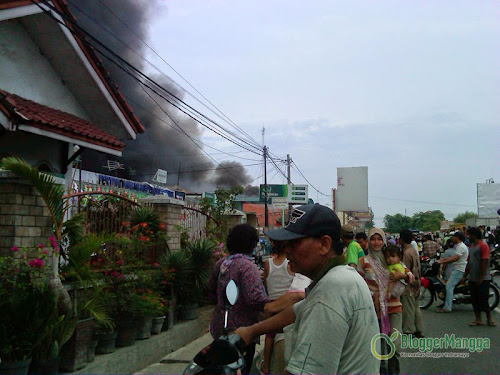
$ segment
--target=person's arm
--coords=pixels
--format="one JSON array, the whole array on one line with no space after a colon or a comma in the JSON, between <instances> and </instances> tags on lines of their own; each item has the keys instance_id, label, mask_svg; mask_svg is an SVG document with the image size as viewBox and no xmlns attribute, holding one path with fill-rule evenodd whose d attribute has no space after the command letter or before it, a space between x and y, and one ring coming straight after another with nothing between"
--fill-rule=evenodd
<instances>
[{"instance_id":1,"label":"person's arm","mask_svg":"<svg viewBox=\"0 0 500 375\"><path fill-rule=\"evenodd\" d=\"M268 261L264 262L264 271L262 279L263 279L263 283L267 290L267 278L269 274L269 261L272 261L272 259L271 257Z\"/></svg>"},{"instance_id":2,"label":"person's arm","mask_svg":"<svg viewBox=\"0 0 500 375\"><path fill-rule=\"evenodd\" d=\"M296 303L305 298L305 292L295 292L293 293L286 293L275 300L267 303L264 306L264 313L268 316L276 314L291 306Z\"/></svg>"},{"instance_id":3,"label":"person's arm","mask_svg":"<svg viewBox=\"0 0 500 375\"><path fill-rule=\"evenodd\" d=\"M456 261L461 257L457 254L455 254L451 256L443 259L438 260L436 263L441 264L443 264L452 263Z\"/></svg>"},{"instance_id":4,"label":"person's arm","mask_svg":"<svg viewBox=\"0 0 500 375\"><path fill-rule=\"evenodd\" d=\"M234 333L240 336L247 345L251 343L254 338L259 336L265 333L280 332L286 326L295 322L295 315L293 311L293 306L289 306L283 310L279 313L265 320L248 327L241 327L236 329Z\"/></svg>"},{"instance_id":5,"label":"person's arm","mask_svg":"<svg viewBox=\"0 0 500 375\"><path fill-rule=\"evenodd\" d=\"M481 268L479 279L476 282L477 285L480 285L482 283L483 279L487 272L489 260L490 250L488 245L484 244L484 246L480 246L480 250Z\"/></svg>"},{"instance_id":6,"label":"person's arm","mask_svg":"<svg viewBox=\"0 0 500 375\"><path fill-rule=\"evenodd\" d=\"M217 302L217 292L218 276L221 262L220 261L214 265L208 284L207 290L208 298L210 302L215 303Z\"/></svg>"},{"instance_id":7,"label":"person's arm","mask_svg":"<svg viewBox=\"0 0 500 375\"><path fill-rule=\"evenodd\" d=\"M349 244L348 248L347 246L346 257L346 264L355 268L357 267L358 257L357 251L356 247L352 246L352 244Z\"/></svg>"}]
</instances>

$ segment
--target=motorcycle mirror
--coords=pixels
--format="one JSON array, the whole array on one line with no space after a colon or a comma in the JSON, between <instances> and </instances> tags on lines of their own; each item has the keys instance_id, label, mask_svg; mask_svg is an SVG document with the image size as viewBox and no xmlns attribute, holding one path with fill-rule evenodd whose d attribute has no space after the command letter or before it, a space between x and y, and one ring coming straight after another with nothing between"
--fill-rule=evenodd
<instances>
[{"instance_id":1,"label":"motorcycle mirror","mask_svg":"<svg viewBox=\"0 0 500 375\"><path fill-rule=\"evenodd\" d=\"M226 287L226 295L227 299L230 304L230 305L234 305L236 302L238 298L238 294L239 294L238 288L234 280L230 280Z\"/></svg>"}]
</instances>

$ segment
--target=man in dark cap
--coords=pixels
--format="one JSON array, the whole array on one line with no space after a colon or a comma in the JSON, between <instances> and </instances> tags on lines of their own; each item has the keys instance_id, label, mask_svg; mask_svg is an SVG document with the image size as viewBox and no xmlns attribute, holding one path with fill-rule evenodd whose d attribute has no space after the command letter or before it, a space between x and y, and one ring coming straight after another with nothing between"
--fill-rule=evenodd
<instances>
[{"instance_id":1,"label":"man in dark cap","mask_svg":"<svg viewBox=\"0 0 500 375\"><path fill-rule=\"evenodd\" d=\"M248 343L255 337L267 332L278 331L284 327L287 350L285 357L286 369L289 373L331 374L362 373L378 373L380 364L372 353L371 340L380 332L369 289L364 281L354 268L345 265L345 258L343 254L344 245L340 240L340 222L333 210L318 204L309 204L294 209L287 227L265 233L274 241L283 241L292 270L307 276L313 280L304 300L268 319L249 327L240 328L235 331Z\"/></svg>"},{"instance_id":2,"label":"man in dark cap","mask_svg":"<svg viewBox=\"0 0 500 375\"><path fill-rule=\"evenodd\" d=\"M454 288L459 283L463 276L466 268L468 255L468 248L464 243L465 237L463 233L459 231L457 231L453 234L452 239L455 244L455 254L449 257L440 259L435 263L442 264L453 263L452 271L446 285L446 294L444 307L436 310L436 312L443 313L449 313L452 309Z\"/></svg>"}]
</instances>

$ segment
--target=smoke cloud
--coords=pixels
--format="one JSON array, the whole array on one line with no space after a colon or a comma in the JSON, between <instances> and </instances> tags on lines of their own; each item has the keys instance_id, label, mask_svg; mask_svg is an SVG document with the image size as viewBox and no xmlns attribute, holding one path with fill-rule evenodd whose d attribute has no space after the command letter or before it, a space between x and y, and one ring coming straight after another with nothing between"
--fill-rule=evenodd
<instances>
[{"instance_id":1,"label":"smoke cloud","mask_svg":"<svg viewBox=\"0 0 500 375\"><path fill-rule=\"evenodd\" d=\"M180 131L179 127L191 137L198 139L202 138L203 129L198 123L181 113L161 98L150 93L159 104L161 108L151 99L137 82L101 55L104 64L146 130L144 134L138 134L136 140L127 142L121 159L86 149L83 157L83 168L99 172L111 174L104 167L108 159L117 160L124 164L124 169L112 173L122 177L140 181L150 181L158 168L169 171L168 186L179 185L193 191L202 188L228 187L238 185L246 186L252 180L240 162L223 162L219 167L188 137ZM147 47L141 40L147 41L149 21L160 3L156 0L141 1L135 0L89 0L83 1L69 0L68 5L82 27L138 69L144 72L146 64L137 54L145 56ZM178 97L182 98L184 93L168 78L161 74L154 75L150 77ZM114 36L118 37L123 43L117 40Z\"/></svg>"}]
</instances>

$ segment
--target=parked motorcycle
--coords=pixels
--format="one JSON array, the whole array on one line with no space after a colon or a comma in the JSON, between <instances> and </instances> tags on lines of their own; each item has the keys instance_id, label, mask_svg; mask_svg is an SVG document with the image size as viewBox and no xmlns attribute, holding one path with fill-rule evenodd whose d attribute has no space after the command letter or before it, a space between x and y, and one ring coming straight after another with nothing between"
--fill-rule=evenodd
<instances>
[{"instance_id":1,"label":"parked motorcycle","mask_svg":"<svg viewBox=\"0 0 500 375\"><path fill-rule=\"evenodd\" d=\"M490 251L490 266L492 270L500 271L500 249L498 244L496 244L494 248Z\"/></svg>"},{"instance_id":2,"label":"parked motorcycle","mask_svg":"<svg viewBox=\"0 0 500 375\"><path fill-rule=\"evenodd\" d=\"M445 298L446 284L438 277L439 265L435 259L430 259L421 277L420 300L420 309L426 309L439 299L444 302ZM471 304L471 298L469 284L467 280L465 284L457 285L454 290L453 303L456 304ZM488 303L491 310L495 309L498 306L500 297L500 287L493 278L490 283Z\"/></svg>"},{"instance_id":3,"label":"parked motorcycle","mask_svg":"<svg viewBox=\"0 0 500 375\"><path fill-rule=\"evenodd\" d=\"M236 374L238 370L245 366L244 353L246 346L241 337L235 334L229 334L227 326L228 316L231 307L236 303L238 296L238 289L234 281L231 279L226 288L225 318L224 321L224 331L222 336L215 340L209 345L200 351L188 365L182 374L187 374L191 375L198 374L208 374L212 375L219 374Z\"/></svg>"}]
</instances>

